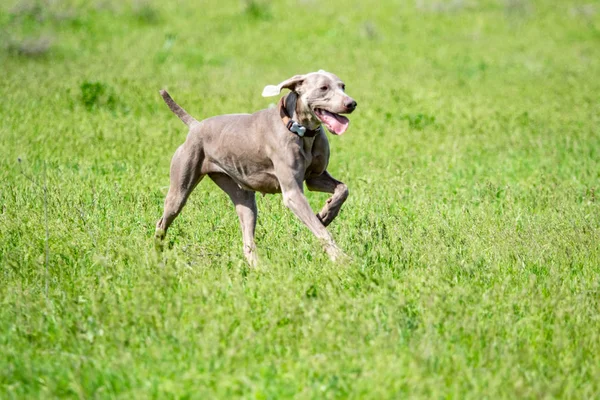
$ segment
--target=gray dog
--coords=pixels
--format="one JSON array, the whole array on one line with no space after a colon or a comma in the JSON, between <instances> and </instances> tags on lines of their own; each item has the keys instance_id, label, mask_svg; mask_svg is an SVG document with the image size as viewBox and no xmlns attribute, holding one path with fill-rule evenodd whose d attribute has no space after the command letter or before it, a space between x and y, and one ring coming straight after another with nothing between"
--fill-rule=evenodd
<instances>
[{"instance_id":1,"label":"gray dog","mask_svg":"<svg viewBox=\"0 0 600 400\"><path fill-rule=\"evenodd\" d=\"M163 89L160 93L169 107L190 129L185 142L175 151L170 167L170 187L165 201L163 215L157 223L155 238L160 249L168 228L184 206L189 195L204 176L208 175L233 201L241 224L245 256L252 267L258 262L254 240L257 212L255 193L283 193L283 203L321 240L327 254L334 261L344 255L326 228L337 215L348 196L347 186L327 173L330 151L327 137L321 125L325 125L332 134L341 135L346 131L350 120L339 114L350 114L358 104L345 93L345 85L336 75L322 70L308 74L297 75L274 86L265 86L263 96L277 96L284 88L292 91L280 99L278 107L261 110L251 114L232 114L213 117L199 122L182 109ZM303 192L304 180L309 190L332 193L321 211L315 216Z\"/></svg>"}]
</instances>

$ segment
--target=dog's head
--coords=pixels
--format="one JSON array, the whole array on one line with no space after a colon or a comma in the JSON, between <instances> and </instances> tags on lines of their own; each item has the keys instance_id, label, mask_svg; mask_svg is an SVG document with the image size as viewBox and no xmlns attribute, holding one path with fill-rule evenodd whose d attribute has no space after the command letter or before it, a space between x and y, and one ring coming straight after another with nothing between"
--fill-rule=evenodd
<instances>
[{"instance_id":1,"label":"dog's head","mask_svg":"<svg viewBox=\"0 0 600 400\"><path fill-rule=\"evenodd\" d=\"M337 135L341 135L347 130L349 122L348 118L340 114L349 114L353 112L357 105L356 101L345 93L345 83L340 78L333 74L320 69L319 71L303 75L297 75L282 82L277 86L269 85L264 88L262 95L265 97L278 95L283 88L288 89L296 93L300 100L300 105L303 109L299 111L307 114L327 127L330 132Z\"/></svg>"}]
</instances>

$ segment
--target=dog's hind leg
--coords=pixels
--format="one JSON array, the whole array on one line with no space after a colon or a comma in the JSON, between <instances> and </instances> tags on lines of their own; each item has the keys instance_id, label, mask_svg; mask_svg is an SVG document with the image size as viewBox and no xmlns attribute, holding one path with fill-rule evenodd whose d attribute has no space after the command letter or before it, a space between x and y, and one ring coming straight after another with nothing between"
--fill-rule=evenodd
<instances>
[{"instance_id":1,"label":"dog's hind leg","mask_svg":"<svg viewBox=\"0 0 600 400\"><path fill-rule=\"evenodd\" d=\"M237 183L230 177L224 174L218 173L209 174L209 176L223 191L227 193L234 204L240 222L243 238L244 254L250 266L253 267L257 265L258 261L254 239L257 215L257 211L255 195L254 191L245 190L239 187Z\"/></svg>"},{"instance_id":2,"label":"dog's hind leg","mask_svg":"<svg viewBox=\"0 0 600 400\"><path fill-rule=\"evenodd\" d=\"M203 177L201 173L201 167L203 159L202 151L198 151L189 146L185 143L178 148L174 155L171 163L170 176L170 187L164 203L164 209L162 217L157 222L155 234L155 242L157 249L162 250L162 242L170 225L181 211L185 204L190 194Z\"/></svg>"}]
</instances>

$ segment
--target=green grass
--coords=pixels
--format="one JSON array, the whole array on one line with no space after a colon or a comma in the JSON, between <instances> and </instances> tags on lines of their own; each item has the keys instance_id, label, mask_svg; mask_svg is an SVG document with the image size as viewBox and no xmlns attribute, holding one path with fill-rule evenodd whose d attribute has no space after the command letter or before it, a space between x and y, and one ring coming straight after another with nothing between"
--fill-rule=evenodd
<instances>
[{"instance_id":1,"label":"green grass","mask_svg":"<svg viewBox=\"0 0 600 400\"><path fill-rule=\"evenodd\" d=\"M159 2L76 1L19 3L11 0L0 5L0 317L0 398L410 398L599 398L600 390L600 5L587 1L381 1L377 3L337 1ZM194 117L258 110L273 101L260 96L263 87L293 75L322 68L340 75L359 105L346 135L332 138L331 174L348 184L351 196L330 229L339 244L353 259L348 265L331 264L310 232L282 205L280 196L260 197L257 239L261 269L249 271L244 261L237 217L227 197L209 180L202 181L168 235L168 249L162 258L153 252L153 228L161 213L171 156L187 132L157 93L164 86ZM317 210L328 197L308 192L309 202Z\"/></svg>"}]
</instances>

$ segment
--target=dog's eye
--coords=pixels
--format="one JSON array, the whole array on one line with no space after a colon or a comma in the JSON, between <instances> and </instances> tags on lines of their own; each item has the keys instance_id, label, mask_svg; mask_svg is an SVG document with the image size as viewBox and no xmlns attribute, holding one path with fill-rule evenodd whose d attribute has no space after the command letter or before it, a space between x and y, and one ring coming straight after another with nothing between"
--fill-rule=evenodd
<instances>
[{"instance_id":1,"label":"dog's eye","mask_svg":"<svg viewBox=\"0 0 600 400\"><path fill-rule=\"evenodd\" d=\"M329 89L328 86L322 86L320 89L323 91L327 91Z\"/></svg>"},{"instance_id":2,"label":"dog's eye","mask_svg":"<svg viewBox=\"0 0 600 400\"><path fill-rule=\"evenodd\" d=\"M347 85L343 84L342 83L341 88L344 92L346 88L346 86Z\"/></svg>"}]
</instances>

